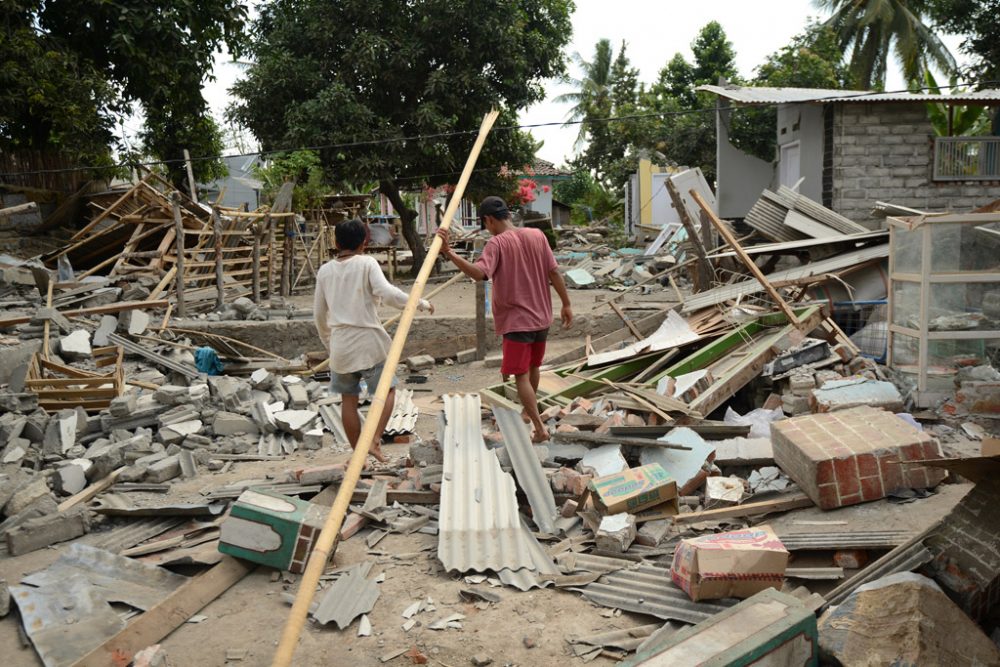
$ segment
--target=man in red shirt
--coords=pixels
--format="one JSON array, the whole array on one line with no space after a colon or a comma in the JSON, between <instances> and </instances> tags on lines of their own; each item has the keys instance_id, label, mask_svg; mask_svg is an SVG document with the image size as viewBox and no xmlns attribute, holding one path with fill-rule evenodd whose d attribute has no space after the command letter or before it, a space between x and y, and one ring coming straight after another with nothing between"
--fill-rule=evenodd
<instances>
[{"instance_id":1,"label":"man in red shirt","mask_svg":"<svg viewBox=\"0 0 1000 667\"><path fill-rule=\"evenodd\" d=\"M549 283L555 289L562 302L560 317L564 329L571 325L573 317L567 289L545 235L537 229L515 227L512 223L510 213L503 199L491 195L479 205L480 222L492 235L478 260L471 263L455 254L449 246L447 229L437 230L443 242L441 253L450 260L466 275L475 280L493 280L492 306L496 332L503 337L503 355L501 374L505 377L513 375L525 414L534 428L533 442L543 442L549 438L538 411L537 391L548 331L553 316Z\"/></svg>"}]
</instances>

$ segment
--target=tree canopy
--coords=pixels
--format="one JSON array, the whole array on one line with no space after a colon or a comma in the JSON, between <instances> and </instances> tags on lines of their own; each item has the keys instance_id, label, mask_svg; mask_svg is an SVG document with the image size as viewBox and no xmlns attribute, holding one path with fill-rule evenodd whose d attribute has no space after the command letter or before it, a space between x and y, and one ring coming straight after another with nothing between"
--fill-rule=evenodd
<instances>
[{"instance_id":1,"label":"tree canopy","mask_svg":"<svg viewBox=\"0 0 1000 667\"><path fill-rule=\"evenodd\" d=\"M239 0L161 0L155 3L139 0L7 0L0 9L0 84L0 146L56 149L95 164L107 159L109 148L117 146L112 130L116 119L127 115L138 102L147 117L141 136L147 153L160 160L180 160L185 147L195 155L217 155L221 147L219 130L211 119L200 88L212 70L214 54L224 44L236 55L243 48L247 4ZM206 180L218 175L220 162L200 161L195 163L196 175ZM182 179L182 163L169 170L176 181Z\"/></svg>"},{"instance_id":2,"label":"tree canopy","mask_svg":"<svg viewBox=\"0 0 1000 667\"><path fill-rule=\"evenodd\" d=\"M425 252L415 230L415 212L400 195L402 186L438 185L456 181L483 115L493 107L503 110L497 126L516 125L518 110L545 97L541 80L564 74L562 50L571 35L570 15L574 4L569 0L499 0L488 3L456 3L445 0L276 0L264 6L254 26L251 50L254 63L232 90L236 98L229 114L252 131L265 150L307 146L316 147L327 176L338 182L355 183L376 179L401 218L403 233L418 266ZM497 128L491 135L475 175L474 191L495 182L502 165L517 169L532 159L534 145L525 133Z\"/></svg>"}]
</instances>

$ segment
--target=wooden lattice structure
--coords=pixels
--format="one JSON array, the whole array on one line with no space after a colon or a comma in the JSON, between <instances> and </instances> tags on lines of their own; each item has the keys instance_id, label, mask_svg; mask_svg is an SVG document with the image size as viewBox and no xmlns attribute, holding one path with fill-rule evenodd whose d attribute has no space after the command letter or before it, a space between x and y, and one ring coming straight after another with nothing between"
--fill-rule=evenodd
<instances>
[{"instance_id":1,"label":"wooden lattice structure","mask_svg":"<svg viewBox=\"0 0 1000 667\"><path fill-rule=\"evenodd\" d=\"M31 360L25 382L26 390L35 393L38 397L39 406L49 412L55 412L63 409L81 407L89 413L96 413L108 407L112 399L122 395L125 385L123 365L123 348L115 346L97 348L93 350L93 361L97 368L111 368L111 372L102 374L53 362L37 354Z\"/></svg>"}]
</instances>

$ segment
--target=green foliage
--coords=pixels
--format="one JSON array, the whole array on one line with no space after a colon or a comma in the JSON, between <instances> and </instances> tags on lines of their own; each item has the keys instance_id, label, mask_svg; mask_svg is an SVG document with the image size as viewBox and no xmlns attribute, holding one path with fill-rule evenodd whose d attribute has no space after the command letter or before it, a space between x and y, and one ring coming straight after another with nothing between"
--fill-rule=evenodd
<instances>
[{"instance_id":1,"label":"green foliage","mask_svg":"<svg viewBox=\"0 0 1000 667\"><path fill-rule=\"evenodd\" d=\"M854 86L863 89L883 89L889 62L895 56L907 81L922 80L923 74L932 64L948 75L958 69L954 58L943 42L926 23L933 2L929 0L815 0L818 6L831 10L832 14L824 24L835 31L842 52L849 53L848 62Z\"/></svg>"},{"instance_id":2,"label":"green foliage","mask_svg":"<svg viewBox=\"0 0 1000 667\"><path fill-rule=\"evenodd\" d=\"M582 71L581 78L563 77L564 82L571 84L575 87L575 91L557 96L554 101L558 103L570 103L574 104L568 116L568 121L581 121L576 142L577 147L581 146L586 140L588 133L601 130L592 126L591 119L607 117L611 113L612 73L612 48L609 39L602 39L597 42L593 59L587 62L579 53L574 53L573 60Z\"/></svg>"},{"instance_id":3,"label":"green foliage","mask_svg":"<svg viewBox=\"0 0 1000 667\"><path fill-rule=\"evenodd\" d=\"M816 23L810 23L803 32L793 38L790 43L769 56L756 70L756 75L751 84L757 86L841 89L849 86L850 74L843 60L836 34L830 27ZM775 160L777 110L773 107L747 107L734 110L730 117L730 139L733 144L745 152L767 161Z\"/></svg>"},{"instance_id":4,"label":"green foliage","mask_svg":"<svg viewBox=\"0 0 1000 667\"><path fill-rule=\"evenodd\" d=\"M584 225L599 221L607 221L614 227L621 227L623 223L623 201L618 192L604 186L587 170L576 170L570 178L556 183L553 195L555 199L572 207L571 220L573 224Z\"/></svg>"},{"instance_id":5,"label":"green foliage","mask_svg":"<svg viewBox=\"0 0 1000 667\"><path fill-rule=\"evenodd\" d=\"M265 199L272 201L283 183L294 179L296 184L293 193L292 210L300 210L319 207L322 203L322 197L331 190L326 182L319 156L314 150L299 150L287 153L277 153L269 156L265 166L255 165L254 176L263 183L262 194Z\"/></svg>"},{"instance_id":6,"label":"green foliage","mask_svg":"<svg viewBox=\"0 0 1000 667\"><path fill-rule=\"evenodd\" d=\"M966 36L960 48L962 52L971 57L972 62L963 74L970 80L977 80L990 83L984 84L997 88L1000 74L1000 0L928 0L928 11L938 27L949 32Z\"/></svg>"},{"instance_id":7,"label":"green foliage","mask_svg":"<svg viewBox=\"0 0 1000 667\"><path fill-rule=\"evenodd\" d=\"M928 115L936 136L972 136L989 134L990 128L990 116L986 107L967 105L947 105L939 103L927 103ZM939 94L940 90L936 80L930 71L926 71L923 85L928 88L928 94ZM952 92L962 92L963 88L955 88L956 77L952 76L949 83L952 87Z\"/></svg>"},{"instance_id":8,"label":"green foliage","mask_svg":"<svg viewBox=\"0 0 1000 667\"><path fill-rule=\"evenodd\" d=\"M0 10L0 51L3 83L11 82L0 94L0 135L7 144L51 148L85 157L106 154L115 141L111 131L114 116L128 114L135 102L145 109L144 148L158 159L175 160L169 170L176 183L184 180L183 147L196 156L217 154L221 146L218 129L211 121L200 88L212 69L215 51L224 43L237 55L244 44L243 26L248 8L239 0L114 0L8 0ZM200 161L195 163L195 176L206 181L220 174L218 162ZM25 120L25 105L29 105L31 117Z\"/></svg>"},{"instance_id":9,"label":"green foliage","mask_svg":"<svg viewBox=\"0 0 1000 667\"><path fill-rule=\"evenodd\" d=\"M250 49L255 62L232 90L237 100L230 110L231 117L249 128L267 150L286 146L348 144L364 139L365 143L319 150L321 163L332 181L356 183L374 179L400 215L404 234L419 267L425 250L413 224L415 213L400 196L401 184L416 190L424 182L434 187L457 179L483 115L493 107L503 110L497 125L515 125L518 110L545 97L541 81L564 74L562 50L570 35L571 0L498 0L488 3L456 3L449 0L275 0L262 7ZM496 183L500 166L530 163L532 143L524 132L496 131L489 137L470 192ZM437 135L432 138L401 140L419 135Z\"/></svg>"}]
</instances>

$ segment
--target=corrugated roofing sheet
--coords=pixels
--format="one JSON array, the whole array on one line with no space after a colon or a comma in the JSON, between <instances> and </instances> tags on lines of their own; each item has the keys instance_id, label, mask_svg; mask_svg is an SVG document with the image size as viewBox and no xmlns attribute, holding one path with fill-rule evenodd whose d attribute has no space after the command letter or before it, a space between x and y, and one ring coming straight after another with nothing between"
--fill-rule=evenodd
<instances>
[{"instance_id":1,"label":"corrugated roofing sheet","mask_svg":"<svg viewBox=\"0 0 1000 667\"><path fill-rule=\"evenodd\" d=\"M632 570L619 570L601 577L598 581L578 590L588 599L602 606L651 615L666 620L677 620L689 623L699 623L737 603L735 599L692 602L685 592L673 584L670 578L669 568L659 567L644 562Z\"/></svg>"},{"instance_id":2,"label":"corrugated roofing sheet","mask_svg":"<svg viewBox=\"0 0 1000 667\"><path fill-rule=\"evenodd\" d=\"M794 268L772 273L765 277L772 283L795 280L836 272L870 260L888 257L889 244L879 244ZM723 286L693 295L686 299L682 309L682 313L688 313L718 304L728 300L763 291L763 286L755 279L751 278L742 282Z\"/></svg>"},{"instance_id":3,"label":"corrugated roofing sheet","mask_svg":"<svg viewBox=\"0 0 1000 667\"><path fill-rule=\"evenodd\" d=\"M355 618L371 611L380 594L379 585L373 580L367 578L374 563L373 561L365 561L357 564L338 578L336 582L322 593L313 616L318 623L324 625L332 621L342 630L350 625Z\"/></svg>"},{"instance_id":4,"label":"corrugated roofing sheet","mask_svg":"<svg viewBox=\"0 0 1000 667\"><path fill-rule=\"evenodd\" d=\"M779 538L788 551L806 550L867 549L890 549L904 543L913 536L912 532L901 530L889 531L818 532L802 533L779 534Z\"/></svg>"},{"instance_id":5,"label":"corrugated roofing sheet","mask_svg":"<svg viewBox=\"0 0 1000 667\"><path fill-rule=\"evenodd\" d=\"M494 407L493 412L504 439L504 443L511 460L519 486L524 492L532 509L533 519L541 532L552 534L556 534L555 518L557 512L553 493L548 480L534 451L529 432L518 411L507 408Z\"/></svg>"},{"instance_id":6,"label":"corrugated roofing sheet","mask_svg":"<svg viewBox=\"0 0 1000 667\"><path fill-rule=\"evenodd\" d=\"M476 571L530 568L534 566L528 532L523 528L518 513L513 479L502 471L495 453L485 447L481 432L480 399L478 394L464 395L445 395L444 426L441 440L444 453L444 467L440 506L438 556L447 571Z\"/></svg>"},{"instance_id":7,"label":"corrugated roofing sheet","mask_svg":"<svg viewBox=\"0 0 1000 667\"><path fill-rule=\"evenodd\" d=\"M419 415L419 410L413 402L413 391L408 389L397 389L395 397L394 409L384 432L389 435L401 435L411 433L415 430L417 419Z\"/></svg>"},{"instance_id":8,"label":"corrugated roofing sheet","mask_svg":"<svg viewBox=\"0 0 1000 667\"><path fill-rule=\"evenodd\" d=\"M696 90L712 93L743 104L828 103L916 102L947 102L993 104L1000 104L1000 89L987 89L981 91L951 94L905 93L884 93L869 91L826 89L755 87L703 85Z\"/></svg>"}]
</instances>

